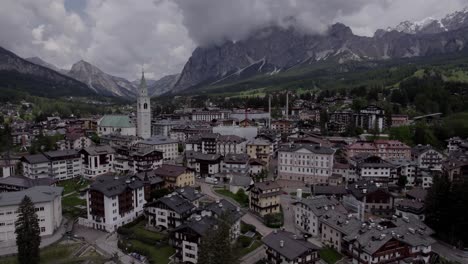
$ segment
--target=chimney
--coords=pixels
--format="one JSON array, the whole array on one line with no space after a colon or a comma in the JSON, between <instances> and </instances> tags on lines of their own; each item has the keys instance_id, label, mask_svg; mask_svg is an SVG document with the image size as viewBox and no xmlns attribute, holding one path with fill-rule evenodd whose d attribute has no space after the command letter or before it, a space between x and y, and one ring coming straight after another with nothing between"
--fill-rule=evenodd
<instances>
[{"instance_id":1,"label":"chimney","mask_svg":"<svg viewBox=\"0 0 468 264\"><path fill-rule=\"evenodd\" d=\"M284 246L284 241L282 240L280 240L280 247L283 248Z\"/></svg>"},{"instance_id":2,"label":"chimney","mask_svg":"<svg viewBox=\"0 0 468 264\"><path fill-rule=\"evenodd\" d=\"M115 175L114 178L114 180L118 180L119 179L118 175Z\"/></svg>"},{"instance_id":3,"label":"chimney","mask_svg":"<svg viewBox=\"0 0 468 264\"><path fill-rule=\"evenodd\" d=\"M297 235L295 233L293 236L294 241L295 240L297 240Z\"/></svg>"}]
</instances>

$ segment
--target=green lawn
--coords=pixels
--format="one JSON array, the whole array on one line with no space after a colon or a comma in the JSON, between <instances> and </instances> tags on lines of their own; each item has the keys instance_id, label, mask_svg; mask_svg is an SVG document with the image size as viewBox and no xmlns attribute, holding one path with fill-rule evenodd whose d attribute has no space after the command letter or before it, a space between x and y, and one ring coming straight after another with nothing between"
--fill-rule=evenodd
<instances>
[{"instance_id":1,"label":"green lawn","mask_svg":"<svg viewBox=\"0 0 468 264\"><path fill-rule=\"evenodd\" d=\"M62 197L62 210L64 214L73 218L80 216L82 210L78 208L75 207L79 205L84 206L86 206L86 200L84 199L80 199L79 197L79 193L74 193L70 195L65 197Z\"/></svg>"},{"instance_id":2,"label":"green lawn","mask_svg":"<svg viewBox=\"0 0 468 264\"><path fill-rule=\"evenodd\" d=\"M149 231L144 228L146 221L141 221L141 222L134 226L130 228L134 233L136 237L136 238L140 238L144 240L148 240L159 241L163 240L165 237L163 234Z\"/></svg>"},{"instance_id":3,"label":"green lawn","mask_svg":"<svg viewBox=\"0 0 468 264\"><path fill-rule=\"evenodd\" d=\"M103 258L99 256L95 256L83 257L77 258L72 256L75 251L81 246L79 244L64 245L56 244L51 246L41 249L40 254L40 263L43 264L54 263L58 264L73 263L82 263L86 261L92 261L89 263L101 263L105 262ZM17 257L15 256L0 259L0 264L18 264Z\"/></svg>"},{"instance_id":4,"label":"green lawn","mask_svg":"<svg viewBox=\"0 0 468 264\"><path fill-rule=\"evenodd\" d=\"M319 252L320 258L322 259L329 264L333 264L342 259L342 255L335 250L331 248L327 247L323 247Z\"/></svg>"},{"instance_id":5,"label":"green lawn","mask_svg":"<svg viewBox=\"0 0 468 264\"><path fill-rule=\"evenodd\" d=\"M243 207L247 207L249 205L248 196L246 200L244 199L239 199L239 197L235 194L226 189L215 189L214 191L217 193L230 198L236 201Z\"/></svg>"},{"instance_id":6,"label":"green lawn","mask_svg":"<svg viewBox=\"0 0 468 264\"><path fill-rule=\"evenodd\" d=\"M161 264L165 264L169 263L169 257L173 255L175 253L175 249L168 245L163 246L158 248L153 245L149 245L137 240L131 240L128 242L132 245L132 249L140 252L140 254L144 255L150 260L154 263Z\"/></svg>"},{"instance_id":7,"label":"green lawn","mask_svg":"<svg viewBox=\"0 0 468 264\"><path fill-rule=\"evenodd\" d=\"M238 252L238 256L240 256L241 257L246 255L258 248L258 247L262 246L262 242L258 241L260 240L255 240L250 246L250 247L245 248L241 248Z\"/></svg>"},{"instance_id":8,"label":"green lawn","mask_svg":"<svg viewBox=\"0 0 468 264\"><path fill-rule=\"evenodd\" d=\"M85 187L89 184L89 180L84 179L80 179L74 178L76 179L71 179L62 181L58 183L56 185L64 188L64 194L67 194L78 190Z\"/></svg>"}]
</instances>

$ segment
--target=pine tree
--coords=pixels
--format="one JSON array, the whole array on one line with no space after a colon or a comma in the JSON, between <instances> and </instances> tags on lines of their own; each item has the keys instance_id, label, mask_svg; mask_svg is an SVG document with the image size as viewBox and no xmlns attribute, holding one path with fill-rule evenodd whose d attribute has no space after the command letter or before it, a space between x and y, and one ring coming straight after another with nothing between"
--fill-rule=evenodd
<instances>
[{"instance_id":1,"label":"pine tree","mask_svg":"<svg viewBox=\"0 0 468 264\"><path fill-rule=\"evenodd\" d=\"M215 226L215 227L202 237L200 245L200 252L198 255L198 264L235 264L238 262L235 255L233 250L233 246L231 238L231 226L229 223L229 216L220 216Z\"/></svg>"},{"instance_id":2,"label":"pine tree","mask_svg":"<svg viewBox=\"0 0 468 264\"><path fill-rule=\"evenodd\" d=\"M39 253L39 248L41 240L40 235L39 223L37 214L36 214L34 205L29 197L25 196L22 201L19 207L19 212L17 220L15 223L15 232L17 236L16 241L18 248L18 262L21 264L34 264L39 263L40 258Z\"/></svg>"}]
</instances>

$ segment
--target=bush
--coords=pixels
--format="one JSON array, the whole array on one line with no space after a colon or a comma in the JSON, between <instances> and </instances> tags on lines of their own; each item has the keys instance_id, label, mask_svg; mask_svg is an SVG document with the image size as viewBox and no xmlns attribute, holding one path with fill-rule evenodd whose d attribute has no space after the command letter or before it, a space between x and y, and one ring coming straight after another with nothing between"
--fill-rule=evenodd
<instances>
[{"instance_id":1,"label":"bush","mask_svg":"<svg viewBox=\"0 0 468 264\"><path fill-rule=\"evenodd\" d=\"M264 216L265 225L268 227L273 228L278 228L282 226L283 224L283 217L282 213L276 213L274 214L268 214Z\"/></svg>"},{"instance_id":2,"label":"bush","mask_svg":"<svg viewBox=\"0 0 468 264\"><path fill-rule=\"evenodd\" d=\"M252 225L242 222L241 225L241 233L246 233L250 231L255 233L256 231L256 227Z\"/></svg>"},{"instance_id":3,"label":"bush","mask_svg":"<svg viewBox=\"0 0 468 264\"><path fill-rule=\"evenodd\" d=\"M238 239L238 243L242 246L240 247L246 248L250 246L252 242L252 238L251 238L244 236L240 236Z\"/></svg>"}]
</instances>

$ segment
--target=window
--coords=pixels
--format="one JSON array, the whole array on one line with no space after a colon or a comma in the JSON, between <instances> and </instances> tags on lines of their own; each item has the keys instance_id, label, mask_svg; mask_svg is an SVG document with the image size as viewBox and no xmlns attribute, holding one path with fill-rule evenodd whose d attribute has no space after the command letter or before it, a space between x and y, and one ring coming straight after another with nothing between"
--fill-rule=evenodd
<instances>
[{"instance_id":1,"label":"window","mask_svg":"<svg viewBox=\"0 0 468 264\"><path fill-rule=\"evenodd\" d=\"M45 232L46 231L45 227L41 227L41 232Z\"/></svg>"},{"instance_id":2,"label":"window","mask_svg":"<svg viewBox=\"0 0 468 264\"><path fill-rule=\"evenodd\" d=\"M147 109L148 107L147 103L144 103L144 109Z\"/></svg>"}]
</instances>

